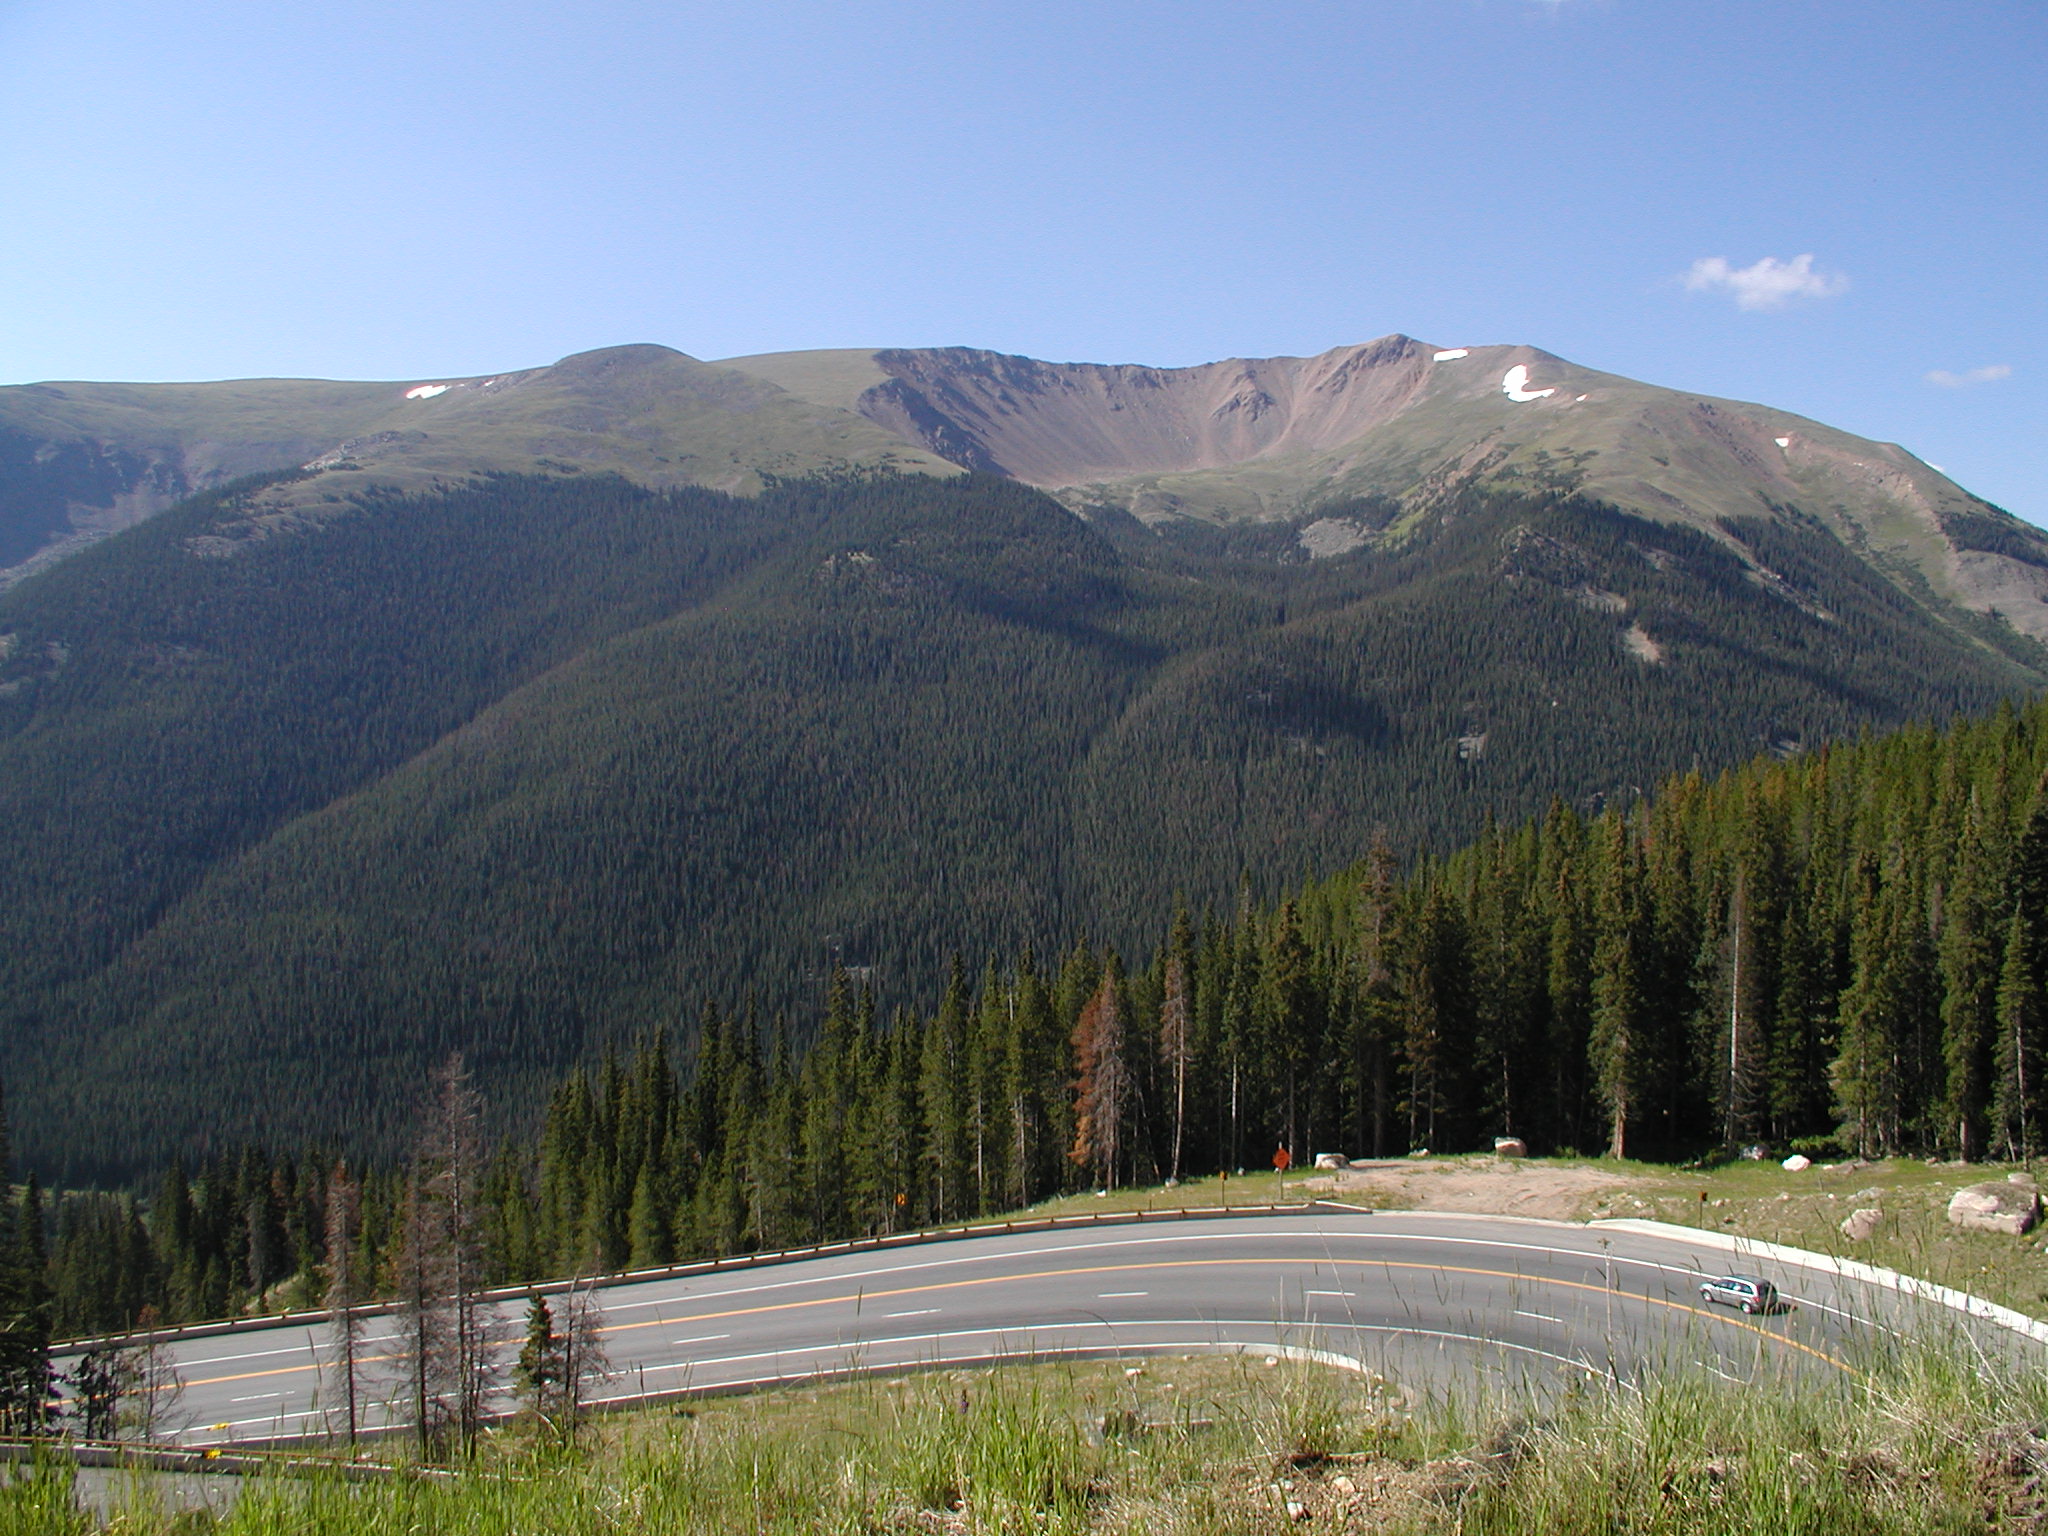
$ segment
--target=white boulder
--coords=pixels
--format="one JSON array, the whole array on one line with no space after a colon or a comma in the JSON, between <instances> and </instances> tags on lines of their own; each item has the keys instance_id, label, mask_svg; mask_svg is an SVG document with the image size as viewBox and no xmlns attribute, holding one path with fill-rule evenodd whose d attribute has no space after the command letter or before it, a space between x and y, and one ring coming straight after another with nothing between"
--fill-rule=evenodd
<instances>
[{"instance_id":1,"label":"white boulder","mask_svg":"<svg viewBox=\"0 0 2048 1536\"><path fill-rule=\"evenodd\" d=\"M1528 1152L1527 1145L1523 1139L1515 1137L1496 1137L1493 1144L1495 1154L1502 1157L1515 1158L1527 1157Z\"/></svg>"},{"instance_id":2,"label":"white boulder","mask_svg":"<svg viewBox=\"0 0 2048 1536\"><path fill-rule=\"evenodd\" d=\"M1787 1171L1796 1172L1804 1172L1812 1167L1811 1159L1802 1154L1795 1153L1783 1160L1780 1166Z\"/></svg>"},{"instance_id":3,"label":"white boulder","mask_svg":"<svg viewBox=\"0 0 2048 1536\"><path fill-rule=\"evenodd\" d=\"M1876 1208L1860 1208L1851 1212L1840 1224L1840 1229L1844 1236L1851 1240L1860 1242L1868 1239L1876 1230L1882 1218L1882 1212Z\"/></svg>"},{"instance_id":4,"label":"white boulder","mask_svg":"<svg viewBox=\"0 0 2048 1536\"><path fill-rule=\"evenodd\" d=\"M2028 1186L2001 1180L1971 1185L1957 1191L1949 1203L1947 1215L1951 1223L1967 1230L1980 1230L2019 1236L2031 1230L2040 1221L2041 1203L2038 1191Z\"/></svg>"},{"instance_id":5,"label":"white boulder","mask_svg":"<svg viewBox=\"0 0 2048 1536\"><path fill-rule=\"evenodd\" d=\"M1317 1170L1341 1170L1349 1167L1350 1159L1344 1155L1332 1153L1315 1154L1314 1165Z\"/></svg>"}]
</instances>

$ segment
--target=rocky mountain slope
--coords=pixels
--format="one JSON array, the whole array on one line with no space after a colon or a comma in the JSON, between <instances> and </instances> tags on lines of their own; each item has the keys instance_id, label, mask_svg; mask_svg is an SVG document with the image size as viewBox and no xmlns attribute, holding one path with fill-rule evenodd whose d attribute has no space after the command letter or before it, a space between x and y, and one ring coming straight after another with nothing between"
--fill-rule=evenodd
<instances>
[{"instance_id":1,"label":"rocky mountain slope","mask_svg":"<svg viewBox=\"0 0 2048 1536\"><path fill-rule=\"evenodd\" d=\"M1820 525L1919 600L1997 615L2022 634L2048 639L2048 535L1984 503L1909 453L1767 407L1704 397L1595 372L1530 347L1440 348L1398 335L1305 358L1235 359L1188 368L1053 363L964 348L817 351L736 358L712 365L652 344L604 349L539 368L477 378L367 383L267 379L191 385L41 384L0 389L0 583L240 474L303 469L250 510L252 532L315 515L379 486L418 490L492 473L618 473L649 487L696 485L753 494L769 479L855 465L947 475L959 468L997 473L1052 491L1073 510L1125 509L1147 523L1287 521L1311 557L1404 538L1447 497L1467 485L1505 483L1575 489L1642 516L1688 524L1718 538L1723 520L1758 516Z\"/></svg>"},{"instance_id":2,"label":"rocky mountain slope","mask_svg":"<svg viewBox=\"0 0 2048 1536\"><path fill-rule=\"evenodd\" d=\"M2021 633L2048 639L2048 535L1984 503L1908 452L1767 407L1697 396L1593 371L1530 347L1436 348L1400 335L1307 358L1235 360L1182 369L1047 363L968 349L782 354L728 362L819 404L849 408L955 463L1055 490L1070 507L1120 506L1147 520L1293 519L1311 555L1403 535L1448 494L1466 485L1502 480L1570 487L1630 511L1715 532L1730 517L1815 521L1912 591L2002 617ZM1347 513L1348 503L1390 497L1397 507L1367 520Z\"/></svg>"}]
</instances>

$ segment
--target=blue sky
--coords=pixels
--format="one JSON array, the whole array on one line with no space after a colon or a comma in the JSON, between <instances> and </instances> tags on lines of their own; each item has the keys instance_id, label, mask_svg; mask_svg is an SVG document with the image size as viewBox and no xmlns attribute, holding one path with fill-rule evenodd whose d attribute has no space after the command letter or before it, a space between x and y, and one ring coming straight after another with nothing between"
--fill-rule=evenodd
<instances>
[{"instance_id":1,"label":"blue sky","mask_svg":"<svg viewBox=\"0 0 2048 1536\"><path fill-rule=\"evenodd\" d=\"M1086 0L704 4L338 0L314 9L238 0L0 0L0 380L288 375L407 378L503 370L614 342L657 340L703 357L825 346L970 344L1058 359L1187 364L1223 356L1310 352L1399 330L1445 346L1517 341L1656 383L1767 402L1907 446L2011 511L2048 523L2048 284L2048 9L2035 0L1774 0Z\"/></svg>"}]
</instances>

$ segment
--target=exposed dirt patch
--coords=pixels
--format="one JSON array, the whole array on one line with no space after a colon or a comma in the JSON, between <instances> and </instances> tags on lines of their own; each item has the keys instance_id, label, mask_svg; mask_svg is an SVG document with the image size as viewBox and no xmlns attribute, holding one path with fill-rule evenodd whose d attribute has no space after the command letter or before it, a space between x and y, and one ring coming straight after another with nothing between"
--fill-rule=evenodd
<instances>
[{"instance_id":1,"label":"exposed dirt patch","mask_svg":"<svg viewBox=\"0 0 2048 1536\"><path fill-rule=\"evenodd\" d=\"M1626 652L1646 664L1661 664L1665 658L1665 649L1639 622L1632 625L1622 634L1621 643Z\"/></svg>"},{"instance_id":2,"label":"exposed dirt patch","mask_svg":"<svg viewBox=\"0 0 2048 1536\"><path fill-rule=\"evenodd\" d=\"M1655 1181L1638 1175L1591 1166L1502 1158L1462 1158L1454 1159L1396 1159L1353 1163L1350 1169L1322 1174L1305 1181L1306 1189L1335 1198L1392 1207L1577 1220L1594 1215L1634 1215L1637 1192L1650 1190Z\"/></svg>"}]
</instances>

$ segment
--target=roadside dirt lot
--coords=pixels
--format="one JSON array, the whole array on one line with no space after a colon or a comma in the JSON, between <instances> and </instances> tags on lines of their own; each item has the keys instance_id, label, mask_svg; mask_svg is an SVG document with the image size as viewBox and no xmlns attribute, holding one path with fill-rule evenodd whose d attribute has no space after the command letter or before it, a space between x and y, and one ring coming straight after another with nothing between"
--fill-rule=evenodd
<instances>
[{"instance_id":1,"label":"roadside dirt lot","mask_svg":"<svg viewBox=\"0 0 2048 1536\"><path fill-rule=\"evenodd\" d=\"M1522 1159L1464 1157L1452 1159L1393 1159L1355 1164L1350 1168L1289 1182L1315 1194L1377 1206L1577 1220L1596 1215L1647 1215L1654 1180L1618 1170Z\"/></svg>"}]
</instances>

